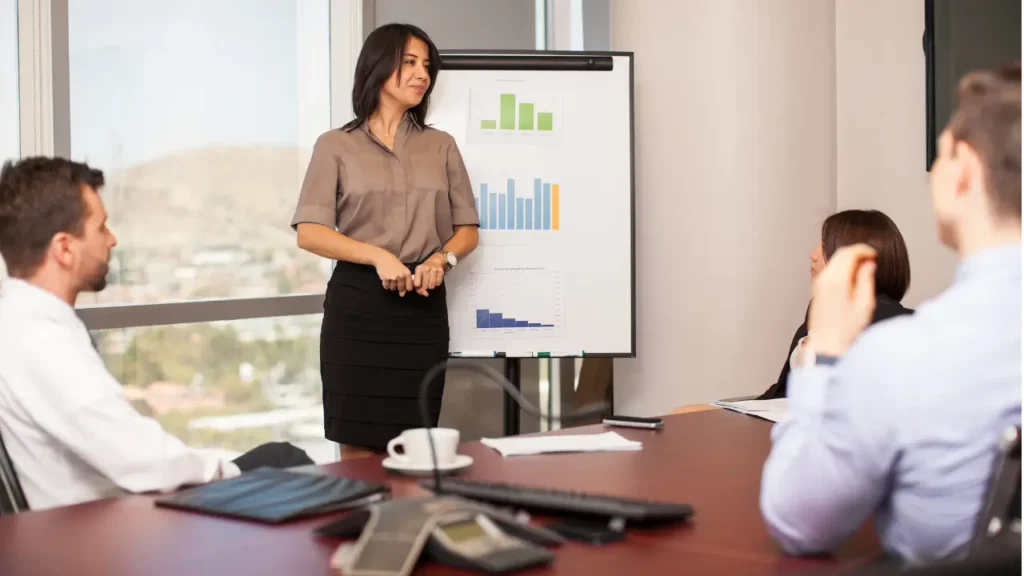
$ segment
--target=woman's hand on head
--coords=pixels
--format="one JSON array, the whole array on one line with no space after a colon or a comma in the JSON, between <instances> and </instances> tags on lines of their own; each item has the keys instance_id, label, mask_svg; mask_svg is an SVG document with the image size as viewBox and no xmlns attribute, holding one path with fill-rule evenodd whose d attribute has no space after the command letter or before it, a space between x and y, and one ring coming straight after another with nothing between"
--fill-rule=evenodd
<instances>
[{"instance_id":1,"label":"woman's hand on head","mask_svg":"<svg viewBox=\"0 0 1024 576\"><path fill-rule=\"evenodd\" d=\"M382 250L374 265L384 289L398 291L399 295L403 297L407 293L412 291L414 287L413 282L412 273L407 266L400 261L396 256L389 252Z\"/></svg>"},{"instance_id":2,"label":"woman's hand on head","mask_svg":"<svg viewBox=\"0 0 1024 576\"><path fill-rule=\"evenodd\" d=\"M443 257L440 253L436 253L425 260L423 263L416 267L413 277L413 284L417 293L423 296L429 296L429 291L435 289L440 286L443 282L445 272L444 269Z\"/></svg>"}]
</instances>

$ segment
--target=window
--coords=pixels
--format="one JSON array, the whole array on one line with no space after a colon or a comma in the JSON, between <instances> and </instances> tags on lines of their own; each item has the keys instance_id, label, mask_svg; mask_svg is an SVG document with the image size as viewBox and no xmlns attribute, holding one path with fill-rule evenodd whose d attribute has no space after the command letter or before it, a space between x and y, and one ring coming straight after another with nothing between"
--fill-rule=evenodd
<instances>
[{"instance_id":1,"label":"window","mask_svg":"<svg viewBox=\"0 0 1024 576\"><path fill-rule=\"evenodd\" d=\"M17 0L0 0L0 162L20 157L20 131L18 45L18 31Z\"/></svg>"},{"instance_id":2,"label":"window","mask_svg":"<svg viewBox=\"0 0 1024 576\"><path fill-rule=\"evenodd\" d=\"M322 315L312 315L93 331L93 337L107 367L124 386L127 397L141 413L157 418L164 428L191 446L221 450L235 455L267 441L288 441L304 449L317 463L334 460L334 444L324 438L319 369L319 338Z\"/></svg>"},{"instance_id":3,"label":"window","mask_svg":"<svg viewBox=\"0 0 1024 576\"><path fill-rule=\"evenodd\" d=\"M105 171L107 184L101 192L118 245L113 252L107 289L97 294L82 294L77 304L108 369L124 386L131 403L190 445L236 454L268 441L289 441L306 450L317 463L336 459L335 445L324 438L319 369L319 339L322 297L331 263L297 249L289 223L315 139L340 119L335 102L347 103L355 42L361 39L361 2L354 0L183 0L176 2L139 2L135 0L74 0L41 12L42 22L32 24L39 43L51 43L57 56L66 45L68 59L52 58L53 83L39 82L53 93L53 118L46 107L32 112L56 150ZM6 130L9 97L14 120L18 119L17 89L8 94L8 72L18 80L18 41L6 42L17 0L0 0L0 154L6 154L6 134L18 145L17 130ZM67 27L49 25L65 16Z\"/></svg>"},{"instance_id":4,"label":"window","mask_svg":"<svg viewBox=\"0 0 1024 576\"><path fill-rule=\"evenodd\" d=\"M113 254L108 289L95 295L83 295L78 305L155 303L198 299L263 297L301 293L323 293L331 263L299 250L288 226L314 140L331 126L330 45L330 3L326 0L186 0L174 2L139 2L135 0L78 0L67 3L71 156L104 170L108 179L103 193L111 228L120 241Z\"/></svg>"}]
</instances>

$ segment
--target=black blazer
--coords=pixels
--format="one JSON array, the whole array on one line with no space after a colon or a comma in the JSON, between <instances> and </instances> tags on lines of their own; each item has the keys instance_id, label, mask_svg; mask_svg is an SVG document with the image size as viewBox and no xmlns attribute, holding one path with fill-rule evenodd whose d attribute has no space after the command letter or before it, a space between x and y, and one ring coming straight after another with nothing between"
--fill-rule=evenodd
<instances>
[{"instance_id":1,"label":"black blazer","mask_svg":"<svg viewBox=\"0 0 1024 576\"><path fill-rule=\"evenodd\" d=\"M805 316L805 321L797 330L793 338L782 369L777 382L756 399L770 399L786 397L786 385L790 369L789 358L801 339L808 335L807 321ZM876 308L872 320L873 324L895 317L912 314L913 310L904 307L899 303L883 295L877 295Z\"/></svg>"}]
</instances>

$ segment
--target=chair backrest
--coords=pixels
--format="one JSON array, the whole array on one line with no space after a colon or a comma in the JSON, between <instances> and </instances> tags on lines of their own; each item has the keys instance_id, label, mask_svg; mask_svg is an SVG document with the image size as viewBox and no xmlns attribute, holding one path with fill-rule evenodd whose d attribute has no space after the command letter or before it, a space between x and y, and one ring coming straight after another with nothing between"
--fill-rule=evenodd
<instances>
[{"instance_id":1,"label":"chair backrest","mask_svg":"<svg viewBox=\"0 0 1024 576\"><path fill-rule=\"evenodd\" d=\"M1021 554L1008 549L990 549L983 553L953 560L946 560L922 566L907 566L897 559L885 559L845 572L843 576L1017 576L1021 574ZM836 575L834 570L822 570L821 575Z\"/></svg>"},{"instance_id":2,"label":"chair backrest","mask_svg":"<svg viewBox=\"0 0 1024 576\"><path fill-rule=\"evenodd\" d=\"M1012 548L1019 556L1021 547L1021 427L1008 428L1000 440L999 453L993 465L993 472L983 505L979 515L971 543L971 555L977 554L995 548Z\"/></svg>"},{"instance_id":3,"label":"chair backrest","mask_svg":"<svg viewBox=\"0 0 1024 576\"><path fill-rule=\"evenodd\" d=\"M2 437L0 435L0 516L13 514L29 510L29 508L12 462L5 447Z\"/></svg>"}]
</instances>

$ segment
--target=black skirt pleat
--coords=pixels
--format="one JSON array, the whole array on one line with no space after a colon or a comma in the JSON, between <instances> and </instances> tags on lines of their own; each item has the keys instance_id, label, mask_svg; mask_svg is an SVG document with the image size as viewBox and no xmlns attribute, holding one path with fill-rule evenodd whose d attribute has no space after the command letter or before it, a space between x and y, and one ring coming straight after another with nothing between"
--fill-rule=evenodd
<instances>
[{"instance_id":1,"label":"black skirt pleat","mask_svg":"<svg viewBox=\"0 0 1024 576\"><path fill-rule=\"evenodd\" d=\"M379 452L385 449L388 441L405 430L424 426L420 411L419 396L422 381L430 368L447 360L449 341L448 315L444 285L424 297L412 292L401 297L395 292L384 290L374 267L338 261L327 288L321 337L321 366L326 439ZM428 388L429 426L437 426L444 385L443 370Z\"/></svg>"}]
</instances>

